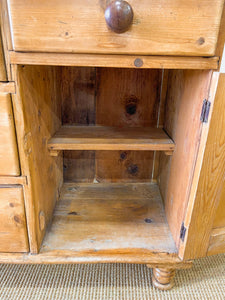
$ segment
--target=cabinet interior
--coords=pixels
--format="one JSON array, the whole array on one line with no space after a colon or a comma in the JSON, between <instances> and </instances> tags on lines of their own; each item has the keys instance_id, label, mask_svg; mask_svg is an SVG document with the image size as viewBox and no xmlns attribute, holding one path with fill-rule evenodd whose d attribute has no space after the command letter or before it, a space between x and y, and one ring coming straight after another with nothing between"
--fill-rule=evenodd
<instances>
[{"instance_id":1,"label":"cabinet interior","mask_svg":"<svg viewBox=\"0 0 225 300\"><path fill-rule=\"evenodd\" d=\"M37 239L39 243L40 253L56 251L77 255L90 253L96 257L103 252L107 254L134 254L141 251L147 255L155 252L176 253L180 243L180 228L185 215L193 176L195 162L197 157L202 125L200 118L203 100L207 99L211 76L211 70L182 70L136 69L43 66L27 66L18 65L17 70L17 85L23 109L25 123L23 144L25 154L30 162L30 177L35 209L35 224Z\"/></svg>"}]
</instances>

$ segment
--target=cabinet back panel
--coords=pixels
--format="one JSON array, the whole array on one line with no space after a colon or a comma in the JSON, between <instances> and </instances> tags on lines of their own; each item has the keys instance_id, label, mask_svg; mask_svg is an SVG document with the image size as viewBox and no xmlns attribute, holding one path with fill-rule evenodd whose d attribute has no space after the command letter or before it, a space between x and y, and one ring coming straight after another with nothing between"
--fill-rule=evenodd
<instances>
[{"instance_id":1,"label":"cabinet back panel","mask_svg":"<svg viewBox=\"0 0 225 300\"><path fill-rule=\"evenodd\" d=\"M96 69L89 67L85 68L81 67L61 67L61 91L62 113L62 125L68 124L73 125L77 124L82 125L95 125L95 112L96 76ZM64 151L64 181L69 182L93 182L95 175L95 151Z\"/></svg>"},{"instance_id":2,"label":"cabinet back panel","mask_svg":"<svg viewBox=\"0 0 225 300\"><path fill-rule=\"evenodd\" d=\"M145 70L102 68L82 68L63 67L61 73L62 120L63 124L95 125L100 125L124 127L133 127L146 126L157 127L159 108L162 70ZM68 182L92 182L94 179L100 182L133 181L147 181L151 180L152 176L154 156L154 152L150 151L139 152L137 151L95 151L64 151L64 180Z\"/></svg>"}]
</instances>

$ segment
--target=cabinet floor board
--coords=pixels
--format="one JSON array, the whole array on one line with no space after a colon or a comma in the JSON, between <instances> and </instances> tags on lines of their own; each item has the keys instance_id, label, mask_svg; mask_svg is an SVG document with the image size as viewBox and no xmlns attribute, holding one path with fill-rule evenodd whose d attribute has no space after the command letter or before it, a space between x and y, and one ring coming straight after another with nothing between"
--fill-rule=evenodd
<instances>
[{"instance_id":1,"label":"cabinet floor board","mask_svg":"<svg viewBox=\"0 0 225 300\"><path fill-rule=\"evenodd\" d=\"M92 253L96 256L101 255L102 251L106 254L111 255L127 253L140 255L144 254L149 255L156 252L173 253L177 252L175 245L166 220L162 201L157 184L151 183L135 183L129 184L107 183L89 184L85 183L77 184L63 184L60 198L54 213L52 224L45 236L41 249L41 254L54 251L62 254L69 251L72 256L84 253Z\"/></svg>"}]
</instances>

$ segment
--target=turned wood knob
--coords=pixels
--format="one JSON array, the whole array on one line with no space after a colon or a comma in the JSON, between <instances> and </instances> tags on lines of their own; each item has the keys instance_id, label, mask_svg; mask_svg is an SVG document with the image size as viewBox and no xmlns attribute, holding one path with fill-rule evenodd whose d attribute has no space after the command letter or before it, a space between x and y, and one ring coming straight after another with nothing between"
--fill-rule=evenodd
<instances>
[{"instance_id":1,"label":"turned wood knob","mask_svg":"<svg viewBox=\"0 0 225 300\"><path fill-rule=\"evenodd\" d=\"M125 1L121 0L116 0L111 2L110 2L105 11L105 19L108 26L111 30L117 33L122 33L128 30L132 23L133 19L133 10L129 3Z\"/></svg>"}]
</instances>

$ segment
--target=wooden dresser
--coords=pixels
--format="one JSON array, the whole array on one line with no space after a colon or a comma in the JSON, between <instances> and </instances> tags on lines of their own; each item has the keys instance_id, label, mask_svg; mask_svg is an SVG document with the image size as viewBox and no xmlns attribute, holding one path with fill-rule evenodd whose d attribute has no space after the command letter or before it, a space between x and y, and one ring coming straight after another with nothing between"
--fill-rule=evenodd
<instances>
[{"instance_id":1,"label":"wooden dresser","mask_svg":"<svg viewBox=\"0 0 225 300\"><path fill-rule=\"evenodd\" d=\"M142 263L153 269L153 285L164 290L171 288L176 269L191 267L193 259L225 251L225 202L224 197L225 143L224 139L225 63L221 65L225 33L224 0L188 0L140 0L118 1L102 0L38 0L1 0L1 25L2 43L0 57L0 263Z\"/></svg>"}]
</instances>

